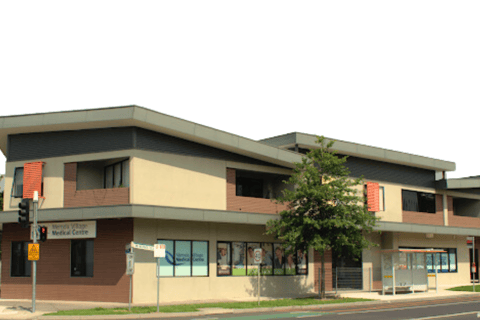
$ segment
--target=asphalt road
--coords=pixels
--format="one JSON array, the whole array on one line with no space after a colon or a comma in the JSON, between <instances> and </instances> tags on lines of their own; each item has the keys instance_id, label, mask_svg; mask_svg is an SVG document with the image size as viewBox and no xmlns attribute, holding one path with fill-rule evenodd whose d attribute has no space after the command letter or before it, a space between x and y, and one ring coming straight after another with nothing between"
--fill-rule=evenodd
<instances>
[{"instance_id":1,"label":"asphalt road","mask_svg":"<svg viewBox=\"0 0 480 320\"><path fill-rule=\"evenodd\" d=\"M221 319L240 320L299 319L340 320L367 320L406 319L425 320L436 319L440 320L449 319L459 320L474 319L480 319L480 297L466 297L461 299L457 298L429 301L416 301L374 304L367 305L345 306L338 305L308 310L288 310L273 312L243 313L210 315L202 317L177 317L174 319L199 319L206 320ZM159 319L167 319L164 317Z\"/></svg>"}]
</instances>

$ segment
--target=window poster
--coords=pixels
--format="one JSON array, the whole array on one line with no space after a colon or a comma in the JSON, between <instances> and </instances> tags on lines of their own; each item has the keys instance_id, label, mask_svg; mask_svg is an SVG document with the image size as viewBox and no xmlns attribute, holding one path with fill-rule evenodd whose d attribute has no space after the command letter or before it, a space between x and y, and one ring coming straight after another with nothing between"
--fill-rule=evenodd
<instances>
[{"instance_id":1,"label":"window poster","mask_svg":"<svg viewBox=\"0 0 480 320\"><path fill-rule=\"evenodd\" d=\"M258 273L258 265L254 263L254 250L261 247L259 243L247 243L247 261L248 275L257 275Z\"/></svg>"},{"instance_id":2,"label":"window poster","mask_svg":"<svg viewBox=\"0 0 480 320\"><path fill-rule=\"evenodd\" d=\"M414 262L416 263L416 268L418 269L422 269L423 271L424 267L425 263L424 264L425 256L423 253L416 253Z\"/></svg>"},{"instance_id":3,"label":"window poster","mask_svg":"<svg viewBox=\"0 0 480 320\"><path fill-rule=\"evenodd\" d=\"M233 266L232 275L235 276L245 276L246 274L246 259L245 252L246 246L244 242L232 242L232 248Z\"/></svg>"},{"instance_id":4,"label":"window poster","mask_svg":"<svg viewBox=\"0 0 480 320\"><path fill-rule=\"evenodd\" d=\"M448 272L449 270L449 266L448 253L441 253L441 268L442 272Z\"/></svg>"},{"instance_id":5,"label":"window poster","mask_svg":"<svg viewBox=\"0 0 480 320\"><path fill-rule=\"evenodd\" d=\"M441 272L441 266L440 253L436 253L435 256L435 267L437 271L437 272Z\"/></svg>"},{"instance_id":6,"label":"window poster","mask_svg":"<svg viewBox=\"0 0 480 320\"><path fill-rule=\"evenodd\" d=\"M261 248L262 246L262 259L261 274L264 275L272 275L273 273L273 248L272 243L262 243Z\"/></svg>"},{"instance_id":7,"label":"window poster","mask_svg":"<svg viewBox=\"0 0 480 320\"><path fill-rule=\"evenodd\" d=\"M164 258L159 258L160 260L160 276L166 276L170 277L174 275L174 266L175 262L174 255L174 241L170 240L158 240L157 243L161 244L165 244L166 248L166 253Z\"/></svg>"},{"instance_id":8,"label":"window poster","mask_svg":"<svg viewBox=\"0 0 480 320\"><path fill-rule=\"evenodd\" d=\"M282 244L278 243L274 243L274 256L275 254L274 261L274 274L277 275L282 275L285 273L284 270L285 263L284 250Z\"/></svg>"},{"instance_id":9,"label":"window poster","mask_svg":"<svg viewBox=\"0 0 480 320\"><path fill-rule=\"evenodd\" d=\"M191 241L175 241L175 276L191 276Z\"/></svg>"},{"instance_id":10,"label":"window poster","mask_svg":"<svg viewBox=\"0 0 480 320\"><path fill-rule=\"evenodd\" d=\"M285 274L290 275L295 275L296 273L295 257L295 253L293 249L290 247L289 246L286 250L286 259L285 270Z\"/></svg>"},{"instance_id":11,"label":"window poster","mask_svg":"<svg viewBox=\"0 0 480 320\"><path fill-rule=\"evenodd\" d=\"M305 253L301 250L297 250L297 266L298 274L307 274L307 254Z\"/></svg>"},{"instance_id":12,"label":"window poster","mask_svg":"<svg viewBox=\"0 0 480 320\"><path fill-rule=\"evenodd\" d=\"M230 253L230 244L228 243L219 243L221 242L217 243L217 271L218 275L231 275L231 271L230 260L231 262Z\"/></svg>"},{"instance_id":13,"label":"window poster","mask_svg":"<svg viewBox=\"0 0 480 320\"><path fill-rule=\"evenodd\" d=\"M454 252L450 252L449 255L449 260L450 272L456 272L456 257Z\"/></svg>"},{"instance_id":14,"label":"window poster","mask_svg":"<svg viewBox=\"0 0 480 320\"><path fill-rule=\"evenodd\" d=\"M208 242L204 241L192 241L192 276L208 276Z\"/></svg>"},{"instance_id":15,"label":"window poster","mask_svg":"<svg viewBox=\"0 0 480 320\"><path fill-rule=\"evenodd\" d=\"M426 261L427 271L430 272L434 272L433 263L433 254L426 254Z\"/></svg>"}]
</instances>

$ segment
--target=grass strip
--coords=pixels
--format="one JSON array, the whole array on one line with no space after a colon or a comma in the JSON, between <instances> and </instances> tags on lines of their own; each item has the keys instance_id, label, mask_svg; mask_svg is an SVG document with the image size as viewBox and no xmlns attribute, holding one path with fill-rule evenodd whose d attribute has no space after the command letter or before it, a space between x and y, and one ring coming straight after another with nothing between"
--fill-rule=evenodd
<instances>
[{"instance_id":1,"label":"grass strip","mask_svg":"<svg viewBox=\"0 0 480 320\"><path fill-rule=\"evenodd\" d=\"M159 311L163 313L192 312L198 311L203 308L243 309L292 306L319 305L354 302L373 301L370 299L357 299L349 298L322 300L311 298L299 298L297 299L284 299L261 301L260 306L258 306L258 301L246 302L231 302L215 303L189 304L160 306ZM150 306L146 307L132 307L130 313L127 308L100 308L88 309L64 310L53 313L43 314L50 316L74 316L97 315L108 315L153 313L157 310L156 306Z\"/></svg>"},{"instance_id":2,"label":"grass strip","mask_svg":"<svg viewBox=\"0 0 480 320\"><path fill-rule=\"evenodd\" d=\"M461 286L447 289L447 290L454 291L458 291L473 292L473 285ZM476 283L475 288L475 292L480 292L480 283L478 286Z\"/></svg>"}]
</instances>

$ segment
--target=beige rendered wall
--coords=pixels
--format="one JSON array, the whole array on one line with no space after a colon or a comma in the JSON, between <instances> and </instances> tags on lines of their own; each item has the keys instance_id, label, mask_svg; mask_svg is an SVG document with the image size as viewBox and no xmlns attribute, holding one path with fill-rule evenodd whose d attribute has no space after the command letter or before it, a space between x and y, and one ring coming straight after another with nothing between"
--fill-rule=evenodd
<instances>
[{"instance_id":1,"label":"beige rendered wall","mask_svg":"<svg viewBox=\"0 0 480 320\"><path fill-rule=\"evenodd\" d=\"M244 276L236 277L217 277L216 245L217 241L231 241L274 242L273 238L263 235L265 231L265 226L193 222L166 220L134 219L134 241L146 244L154 244L159 239L184 240L196 240L209 241L209 277L173 277L160 279L160 298L161 302L172 301L182 301L245 298L256 296L257 278ZM152 252L137 250L135 254L135 272L133 278L133 303L156 303L157 284L156 267ZM261 276L261 296L297 296L313 290L313 262L309 260L309 274L305 276Z\"/></svg>"},{"instance_id":2,"label":"beige rendered wall","mask_svg":"<svg viewBox=\"0 0 480 320\"><path fill-rule=\"evenodd\" d=\"M64 163L109 159L126 157L130 157L135 150L123 150L125 151L97 153L59 157L11 162L6 163L5 185L4 198L4 211L18 210L18 204L22 199L11 198L12 183L15 167L24 167L24 163L41 161L46 163L43 168L44 172L44 193L45 199L39 199L39 209L59 208L63 208L64 180Z\"/></svg>"},{"instance_id":3,"label":"beige rendered wall","mask_svg":"<svg viewBox=\"0 0 480 320\"><path fill-rule=\"evenodd\" d=\"M382 221L397 222L402 222L403 217L402 214L402 189L422 192L435 193L435 189L427 188L423 188L416 186L404 185L384 182L380 181L368 180L369 181L379 183L379 187L384 187L385 201L385 211L376 212L376 216L381 218Z\"/></svg>"},{"instance_id":4,"label":"beige rendered wall","mask_svg":"<svg viewBox=\"0 0 480 320\"><path fill-rule=\"evenodd\" d=\"M226 210L226 171L227 167L249 170L284 174L290 172L286 170L272 167L245 164L233 162L197 157L176 155L172 154L137 150L131 162L131 203L138 204L220 210Z\"/></svg>"}]
</instances>

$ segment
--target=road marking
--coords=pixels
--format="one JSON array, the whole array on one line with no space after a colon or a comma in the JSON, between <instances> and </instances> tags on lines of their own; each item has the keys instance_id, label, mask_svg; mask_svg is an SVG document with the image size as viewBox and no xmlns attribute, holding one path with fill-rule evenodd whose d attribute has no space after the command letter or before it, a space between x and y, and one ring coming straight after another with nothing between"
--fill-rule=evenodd
<instances>
[{"instance_id":1,"label":"road marking","mask_svg":"<svg viewBox=\"0 0 480 320\"><path fill-rule=\"evenodd\" d=\"M371 310L361 311L341 312L335 314L342 315L352 314L369 313L377 312L394 311L410 309L427 308L442 306L452 305L465 304L476 303L480 302L480 301L473 301L459 302L440 304L428 305L412 306L396 308L388 308Z\"/></svg>"},{"instance_id":2,"label":"road marking","mask_svg":"<svg viewBox=\"0 0 480 320\"><path fill-rule=\"evenodd\" d=\"M468 312L452 314L448 314L436 316L427 317L417 318L412 318L409 320L420 320L435 319L439 319L449 317L463 316L464 315L477 314L477 318L479 318L480 317L480 313L478 311L474 311L472 312Z\"/></svg>"}]
</instances>

